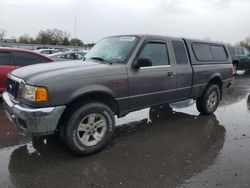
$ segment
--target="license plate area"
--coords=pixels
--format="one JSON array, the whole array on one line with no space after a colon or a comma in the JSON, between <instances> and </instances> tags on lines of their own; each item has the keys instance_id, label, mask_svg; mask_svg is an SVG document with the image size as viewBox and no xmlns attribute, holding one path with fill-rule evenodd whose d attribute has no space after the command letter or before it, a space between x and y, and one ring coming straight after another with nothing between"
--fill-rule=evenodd
<instances>
[{"instance_id":1,"label":"license plate area","mask_svg":"<svg viewBox=\"0 0 250 188\"><path fill-rule=\"evenodd\" d=\"M11 111L7 104L5 102L3 105L5 113L9 120L12 122L14 121L15 116Z\"/></svg>"}]
</instances>

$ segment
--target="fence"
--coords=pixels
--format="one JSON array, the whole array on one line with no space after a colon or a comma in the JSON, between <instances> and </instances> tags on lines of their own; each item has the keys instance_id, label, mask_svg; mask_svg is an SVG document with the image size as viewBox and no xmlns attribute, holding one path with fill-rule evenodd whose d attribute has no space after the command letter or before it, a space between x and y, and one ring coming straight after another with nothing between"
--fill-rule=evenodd
<instances>
[{"instance_id":1,"label":"fence","mask_svg":"<svg viewBox=\"0 0 250 188\"><path fill-rule=\"evenodd\" d=\"M89 50L90 48L90 47L86 45L87 46L71 46L55 45L38 44L31 44L15 43L6 43L0 42L0 46L7 47L21 48L23 49L34 50L40 48L51 48L67 50Z\"/></svg>"}]
</instances>

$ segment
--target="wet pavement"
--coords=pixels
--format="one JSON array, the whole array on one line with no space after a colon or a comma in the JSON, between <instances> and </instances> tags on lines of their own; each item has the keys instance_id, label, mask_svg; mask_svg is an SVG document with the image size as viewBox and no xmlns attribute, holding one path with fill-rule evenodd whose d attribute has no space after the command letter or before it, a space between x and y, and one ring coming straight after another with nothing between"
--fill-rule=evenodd
<instances>
[{"instance_id":1,"label":"wet pavement","mask_svg":"<svg viewBox=\"0 0 250 188\"><path fill-rule=\"evenodd\" d=\"M45 139L34 139L19 132L7 119L0 105L0 187L99 187L218 187L250 187L250 75L236 77L232 87L226 90L223 100L215 114L210 116L200 116L197 111L193 100L176 103L166 106L151 108L132 113L125 117L117 120L117 127L114 138L108 146L99 153L86 157L77 157L71 154L59 140L57 136L51 136Z\"/></svg>"}]
</instances>

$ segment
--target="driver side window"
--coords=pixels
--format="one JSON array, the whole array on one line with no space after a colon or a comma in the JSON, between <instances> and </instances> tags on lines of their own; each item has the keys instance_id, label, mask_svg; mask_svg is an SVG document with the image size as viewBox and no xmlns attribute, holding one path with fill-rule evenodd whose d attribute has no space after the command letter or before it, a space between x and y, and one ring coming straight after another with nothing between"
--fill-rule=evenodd
<instances>
[{"instance_id":1,"label":"driver side window","mask_svg":"<svg viewBox=\"0 0 250 188\"><path fill-rule=\"evenodd\" d=\"M159 43L151 42L146 44L140 54L139 58L150 58L152 61L152 66L157 66L168 65L170 64L169 61L168 53L166 44L164 43Z\"/></svg>"}]
</instances>

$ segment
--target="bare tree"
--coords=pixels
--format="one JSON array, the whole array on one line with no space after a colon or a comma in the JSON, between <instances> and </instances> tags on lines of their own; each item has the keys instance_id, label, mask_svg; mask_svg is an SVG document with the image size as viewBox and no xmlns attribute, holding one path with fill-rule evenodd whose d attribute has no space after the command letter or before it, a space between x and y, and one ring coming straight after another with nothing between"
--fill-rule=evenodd
<instances>
[{"instance_id":1,"label":"bare tree","mask_svg":"<svg viewBox=\"0 0 250 188\"><path fill-rule=\"evenodd\" d=\"M34 39L27 34L25 34L23 35L18 38L18 42L20 43L24 43L28 44L29 43L33 43Z\"/></svg>"},{"instance_id":2,"label":"bare tree","mask_svg":"<svg viewBox=\"0 0 250 188\"><path fill-rule=\"evenodd\" d=\"M84 44L81 40L77 38L74 38L70 40L69 44L72 46L83 46Z\"/></svg>"},{"instance_id":3,"label":"bare tree","mask_svg":"<svg viewBox=\"0 0 250 188\"><path fill-rule=\"evenodd\" d=\"M63 44L69 40L70 34L61 30L57 29L49 29L45 30L41 30L38 34L36 39L38 43L45 44L59 45Z\"/></svg>"},{"instance_id":4,"label":"bare tree","mask_svg":"<svg viewBox=\"0 0 250 188\"><path fill-rule=\"evenodd\" d=\"M249 49L250 51L250 34L247 38L239 43L240 45L241 46Z\"/></svg>"},{"instance_id":5,"label":"bare tree","mask_svg":"<svg viewBox=\"0 0 250 188\"><path fill-rule=\"evenodd\" d=\"M3 29L0 28L0 41L2 42L4 38L6 35L7 31Z\"/></svg>"}]
</instances>

